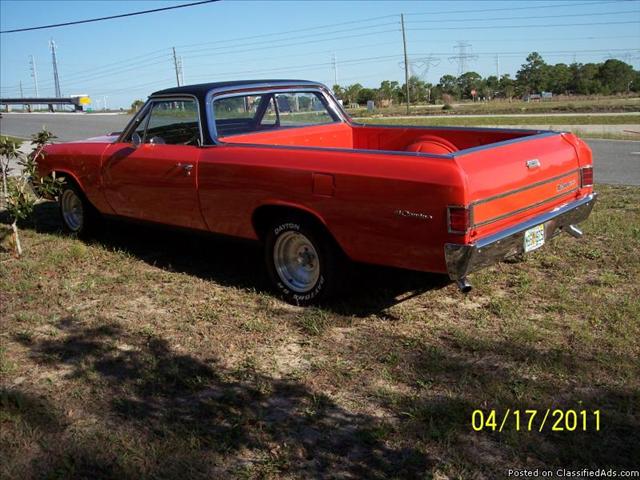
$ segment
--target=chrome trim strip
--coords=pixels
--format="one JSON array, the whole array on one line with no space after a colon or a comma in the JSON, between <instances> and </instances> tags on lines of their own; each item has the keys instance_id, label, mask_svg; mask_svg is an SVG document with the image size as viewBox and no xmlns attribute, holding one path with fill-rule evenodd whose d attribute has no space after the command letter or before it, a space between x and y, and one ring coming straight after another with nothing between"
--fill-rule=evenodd
<instances>
[{"instance_id":1,"label":"chrome trim strip","mask_svg":"<svg viewBox=\"0 0 640 480\"><path fill-rule=\"evenodd\" d=\"M384 155L394 155L406 157L417 157L443 159L453 159L453 155L449 154L445 155L429 154L418 152L397 151L358 149L349 149L333 147L322 147L306 146L284 145L258 144L224 142L218 141L217 145L223 145L226 147L234 147L239 148L243 147L262 148L298 150L325 151L332 151L352 154L357 153L361 154ZM291 127L294 128L309 128L307 127Z\"/></svg>"},{"instance_id":2,"label":"chrome trim strip","mask_svg":"<svg viewBox=\"0 0 640 480\"><path fill-rule=\"evenodd\" d=\"M545 241L551 239L570 227L587 219L597 199L597 194L593 193L575 201L567 203L526 221L500 231L470 244L462 244L446 243L444 247L445 259L449 276L453 280L462 279L472 272L493 264L516 254L524 252L524 232L533 227L543 224L545 229Z\"/></svg>"},{"instance_id":3,"label":"chrome trim strip","mask_svg":"<svg viewBox=\"0 0 640 480\"><path fill-rule=\"evenodd\" d=\"M333 112L344 122L346 122L345 118L340 111L335 109L330 98L327 98L326 92L328 92L327 87L320 83L303 81L289 82L262 82L215 88L208 91L205 97L205 108L208 124L208 130L214 144L225 143L219 141L215 126L215 119L213 111L213 98L225 93L230 96L235 92L239 95L264 93L268 90L281 92L286 91L297 91L306 90L322 94Z\"/></svg>"},{"instance_id":4,"label":"chrome trim strip","mask_svg":"<svg viewBox=\"0 0 640 480\"><path fill-rule=\"evenodd\" d=\"M473 213L471 218L475 218L475 207L491 201L503 198L522 192L547 184L573 174L579 173L579 169L575 169L563 174L522 187L503 193L472 202L469 207ZM569 194L577 191L578 187L568 191L564 192L534 204L511 211L476 224L475 221L471 223L471 228L483 226L526 211L540 206Z\"/></svg>"},{"instance_id":5,"label":"chrome trim strip","mask_svg":"<svg viewBox=\"0 0 640 480\"><path fill-rule=\"evenodd\" d=\"M559 134L559 132L548 130L517 129L509 128L475 127L454 126L416 125L383 124L367 123L362 123L354 121L353 117L349 117L353 126L364 128L372 127L377 128L415 129L448 130L462 130L469 131L492 132L530 134L530 136L520 137L490 144L491 145L501 144L505 142L509 142L518 141L524 138L541 134ZM482 145L477 147L473 147L463 150L459 150L459 152L465 152L475 149L485 147Z\"/></svg>"},{"instance_id":6,"label":"chrome trim strip","mask_svg":"<svg viewBox=\"0 0 640 480\"><path fill-rule=\"evenodd\" d=\"M563 197L570 194L574 193L580 189L577 186L576 188L562 193L554 196L542 201L536 203L498 216L473 225L473 227L481 227L504 219L527 211L538 207Z\"/></svg>"},{"instance_id":7,"label":"chrome trim strip","mask_svg":"<svg viewBox=\"0 0 640 480\"><path fill-rule=\"evenodd\" d=\"M492 201L498 199L505 197L543 185L560 179L561 178L574 174L580 170L578 169L574 169L567 172L553 177L548 179L543 180L521 187L502 193L489 197L472 202L470 205L474 206Z\"/></svg>"}]
</instances>

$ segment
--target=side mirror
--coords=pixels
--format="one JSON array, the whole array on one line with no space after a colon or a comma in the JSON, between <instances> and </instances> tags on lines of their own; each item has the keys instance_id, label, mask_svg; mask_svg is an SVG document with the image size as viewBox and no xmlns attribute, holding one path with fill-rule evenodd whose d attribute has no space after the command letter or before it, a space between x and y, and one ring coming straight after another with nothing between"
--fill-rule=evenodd
<instances>
[{"instance_id":1,"label":"side mirror","mask_svg":"<svg viewBox=\"0 0 640 480\"><path fill-rule=\"evenodd\" d=\"M134 148L138 148L142 143L142 139L140 135L136 132L134 132L131 137L131 143Z\"/></svg>"}]
</instances>

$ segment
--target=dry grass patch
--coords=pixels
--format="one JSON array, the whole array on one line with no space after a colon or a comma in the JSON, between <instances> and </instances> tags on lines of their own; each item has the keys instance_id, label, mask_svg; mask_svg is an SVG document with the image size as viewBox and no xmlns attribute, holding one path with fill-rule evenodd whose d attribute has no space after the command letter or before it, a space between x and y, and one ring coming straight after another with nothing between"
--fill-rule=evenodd
<instances>
[{"instance_id":1,"label":"dry grass patch","mask_svg":"<svg viewBox=\"0 0 640 480\"><path fill-rule=\"evenodd\" d=\"M523 261L504 263L471 276L476 290L464 298L443 277L372 267L359 267L351 293L324 308L297 308L283 303L268 291L260 251L256 246L223 242L202 236L114 224L88 243L61 235L53 204L41 204L35 224L24 226L25 257L18 261L6 247L0 253L0 408L0 470L5 478L318 478L492 478L504 476L508 467L632 467L639 452L640 304L640 188L600 187L601 197L580 241L562 236ZM475 409L584 408L602 410L601 432L473 432L470 413Z\"/></svg>"}]
</instances>

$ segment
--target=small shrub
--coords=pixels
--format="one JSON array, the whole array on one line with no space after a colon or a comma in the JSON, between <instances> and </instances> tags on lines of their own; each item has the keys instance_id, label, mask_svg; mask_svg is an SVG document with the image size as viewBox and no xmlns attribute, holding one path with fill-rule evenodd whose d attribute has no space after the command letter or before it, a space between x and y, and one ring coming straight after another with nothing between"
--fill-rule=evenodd
<instances>
[{"instance_id":1,"label":"small shrub","mask_svg":"<svg viewBox=\"0 0 640 480\"><path fill-rule=\"evenodd\" d=\"M33 152L25 158L18 148L20 144L7 137L0 138L0 154L2 166L3 192L3 203L10 217L16 253L19 257L23 254L17 224L31 216L39 196L45 196L54 197L60 191L63 181L54 177L38 178L37 169L37 160L41 158L43 147L55 137L52 133L44 130L32 135ZM22 174L17 177L9 179L9 162L15 158L23 168Z\"/></svg>"}]
</instances>

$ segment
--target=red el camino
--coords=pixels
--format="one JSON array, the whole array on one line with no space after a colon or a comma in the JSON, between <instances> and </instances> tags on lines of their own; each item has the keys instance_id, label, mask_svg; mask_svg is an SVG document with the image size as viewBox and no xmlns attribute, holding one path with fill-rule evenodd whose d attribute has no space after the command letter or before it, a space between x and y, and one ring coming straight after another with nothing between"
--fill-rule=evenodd
<instances>
[{"instance_id":1,"label":"red el camino","mask_svg":"<svg viewBox=\"0 0 640 480\"><path fill-rule=\"evenodd\" d=\"M591 151L585 143L570 133L530 130L362 125L352 121L325 85L309 81L277 80L222 82L172 88L154 93L121 134L48 146L39 165L41 175L58 174L67 180L59 202L65 230L85 235L103 216L116 216L262 241L267 268L274 286L290 303L307 304L334 294L341 277L340 268L347 260L447 274L464 291L470 290L467 274L512 255L535 250L562 231L578 237L582 234L576 225L587 218L595 202Z\"/></svg>"}]
</instances>

